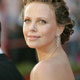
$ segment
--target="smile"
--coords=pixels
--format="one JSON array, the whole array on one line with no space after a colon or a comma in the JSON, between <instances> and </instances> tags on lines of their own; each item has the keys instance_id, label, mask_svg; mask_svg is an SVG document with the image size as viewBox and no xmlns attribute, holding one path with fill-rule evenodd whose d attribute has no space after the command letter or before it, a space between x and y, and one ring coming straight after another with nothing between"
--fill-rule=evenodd
<instances>
[{"instance_id":1,"label":"smile","mask_svg":"<svg viewBox=\"0 0 80 80\"><path fill-rule=\"evenodd\" d=\"M39 36L28 36L28 40L29 40L33 41L38 39L39 38L41 37Z\"/></svg>"}]
</instances>

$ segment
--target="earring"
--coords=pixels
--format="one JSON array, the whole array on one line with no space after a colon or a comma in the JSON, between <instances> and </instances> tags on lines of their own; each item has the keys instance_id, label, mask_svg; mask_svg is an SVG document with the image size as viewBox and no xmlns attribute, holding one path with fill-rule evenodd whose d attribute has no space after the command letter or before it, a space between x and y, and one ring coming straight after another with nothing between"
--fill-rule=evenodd
<instances>
[{"instance_id":1,"label":"earring","mask_svg":"<svg viewBox=\"0 0 80 80\"><path fill-rule=\"evenodd\" d=\"M60 41L60 37L61 36L57 35L57 47L59 47Z\"/></svg>"}]
</instances>

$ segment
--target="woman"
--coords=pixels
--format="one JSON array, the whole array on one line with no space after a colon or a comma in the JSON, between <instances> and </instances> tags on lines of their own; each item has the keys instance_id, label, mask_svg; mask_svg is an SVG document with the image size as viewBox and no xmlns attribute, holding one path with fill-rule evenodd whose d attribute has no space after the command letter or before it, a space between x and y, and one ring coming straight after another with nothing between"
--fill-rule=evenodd
<instances>
[{"instance_id":1,"label":"woman","mask_svg":"<svg viewBox=\"0 0 80 80\"><path fill-rule=\"evenodd\" d=\"M73 21L70 19L68 9L66 6L66 3L62 0L26 0L28 1L24 1L24 17L23 15L24 20L23 31L25 39L25 40L27 44L30 48L35 48L37 52L39 60L39 61L35 67L33 69L30 76L30 80L74 80L74 77L66 54L62 47L62 43L63 45L69 38L69 37L73 32Z\"/></svg>"}]
</instances>

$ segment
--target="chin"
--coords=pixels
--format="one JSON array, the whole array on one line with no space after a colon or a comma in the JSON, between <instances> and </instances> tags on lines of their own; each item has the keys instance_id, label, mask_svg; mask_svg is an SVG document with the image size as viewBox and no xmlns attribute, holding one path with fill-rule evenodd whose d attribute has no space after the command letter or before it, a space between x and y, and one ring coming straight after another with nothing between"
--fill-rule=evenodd
<instances>
[{"instance_id":1,"label":"chin","mask_svg":"<svg viewBox=\"0 0 80 80\"><path fill-rule=\"evenodd\" d=\"M27 43L28 47L33 48L37 48L39 46L36 44L31 44L33 43L29 44L31 43Z\"/></svg>"},{"instance_id":2,"label":"chin","mask_svg":"<svg viewBox=\"0 0 80 80\"><path fill-rule=\"evenodd\" d=\"M35 46L28 45L29 48L35 48Z\"/></svg>"}]
</instances>

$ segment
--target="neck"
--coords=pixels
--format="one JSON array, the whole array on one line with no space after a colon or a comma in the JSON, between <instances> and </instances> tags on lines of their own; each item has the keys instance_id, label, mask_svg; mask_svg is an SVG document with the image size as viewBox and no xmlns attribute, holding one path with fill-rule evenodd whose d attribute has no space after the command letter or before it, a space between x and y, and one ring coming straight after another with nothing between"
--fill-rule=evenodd
<instances>
[{"instance_id":1,"label":"neck","mask_svg":"<svg viewBox=\"0 0 80 80\"><path fill-rule=\"evenodd\" d=\"M40 62L41 61L46 60L57 55L60 51L62 48L61 44L60 43L59 47L55 46L53 46L57 44L52 44L50 45L47 46L47 45L41 48L36 49L37 51L38 57Z\"/></svg>"}]
</instances>

